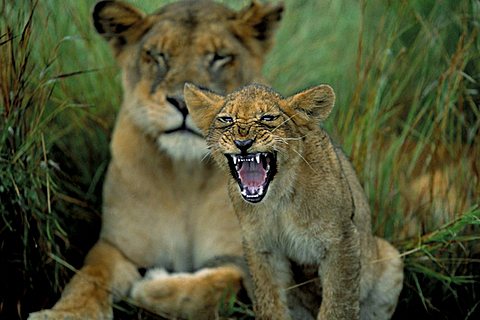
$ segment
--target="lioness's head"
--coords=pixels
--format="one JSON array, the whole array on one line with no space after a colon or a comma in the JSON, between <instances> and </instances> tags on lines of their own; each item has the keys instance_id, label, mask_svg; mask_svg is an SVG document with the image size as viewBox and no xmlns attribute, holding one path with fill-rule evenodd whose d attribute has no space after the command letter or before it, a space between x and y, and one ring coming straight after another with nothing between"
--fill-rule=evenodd
<instances>
[{"instance_id":1,"label":"lioness's head","mask_svg":"<svg viewBox=\"0 0 480 320\"><path fill-rule=\"evenodd\" d=\"M265 55L272 45L273 32L281 17L284 5L264 5L253 1L251 5L237 13L219 4L209 1L183 1L166 5L153 14L147 15L131 5L118 1L100 1L95 6L93 12L93 20L96 30L109 42L123 73L124 101L123 106L136 125L156 140L160 147L174 157L191 158L199 155L206 151L203 139L191 121L183 97L183 84L189 82L218 92L225 93L249 82L261 78L261 69Z\"/></svg>"},{"instance_id":2,"label":"lioness's head","mask_svg":"<svg viewBox=\"0 0 480 320\"><path fill-rule=\"evenodd\" d=\"M255 84L246 86L224 97L213 92L201 89L190 84L186 84L184 94L188 108L194 121L204 133L209 147L214 157L221 166L230 171L233 178L237 181L241 194L246 201L254 203L259 202L264 198L273 179L278 172L286 175L296 161L301 161L304 146L303 141L306 136L318 128L320 122L326 119L334 106L335 95L332 88L327 85L321 85L304 91L287 98L267 87Z\"/></svg>"}]
</instances>

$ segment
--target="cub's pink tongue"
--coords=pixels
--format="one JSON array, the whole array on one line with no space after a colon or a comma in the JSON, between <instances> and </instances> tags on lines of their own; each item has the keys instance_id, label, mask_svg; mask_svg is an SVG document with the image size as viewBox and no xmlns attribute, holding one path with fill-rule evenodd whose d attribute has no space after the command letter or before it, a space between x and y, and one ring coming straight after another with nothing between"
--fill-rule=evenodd
<instances>
[{"instance_id":1,"label":"cub's pink tongue","mask_svg":"<svg viewBox=\"0 0 480 320\"><path fill-rule=\"evenodd\" d=\"M254 193L255 190L263 186L265 182L266 178L266 171L261 163L257 163L254 161L250 162L243 162L242 166L238 172L240 179L243 185L249 192Z\"/></svg>"}]
</instances>

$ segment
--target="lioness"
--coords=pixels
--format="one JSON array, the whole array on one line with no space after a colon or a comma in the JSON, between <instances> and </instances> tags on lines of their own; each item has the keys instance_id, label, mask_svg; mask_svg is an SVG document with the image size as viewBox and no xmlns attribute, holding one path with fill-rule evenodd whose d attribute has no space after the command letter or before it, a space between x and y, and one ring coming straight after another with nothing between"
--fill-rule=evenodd
<instances>
[{"instance_id":1,"label":"lioness","mask_svg":"<svg viewBox=\"0 0 480 320\"><path fill-rule=\"evenodd\" d=\"M185 1L166 5L153 14L147 15L131 5L118 1L99 1L93 9L93 22L97 32L107 40L122 71L124 97L111 142L111 158L104 186L103 217L100 238L88 254L83 267L65 288L61 298L52 309L32 314L29 319L112 319L112 299L132 292L133 298L144 307L165 316L175 318L208 319L216 317L218 303L228 293L236 293L246 278L247 268L243 256L240 229L225 189L227 176L215 169L213 163L203 158L207 152L205 142L199 130L193 125L183 99L183 87L186 80L219 92L228 92L253 80L261 80L261 70L265 55L272 45L272 37L282 15L283 5L261 4L255 1L241 11L237 12L210 1ZM142 279L137 268L164 267L161 276Z\"/></svg>"},{"instance_id":2,"label":"lioness","mask_svg":"<svg viewBox=\"0 0 480 320\"><path fill-rule=\"evenodd\" d=\"M294 286L291 264L316 267L323 292L320 310L310 310L319 319L389 319L394 311L403 282L403 264L397 250L385 240L374 237L371 230L369 205L352 166L342 151L333 144L328 134L318 124L330 115L336 97L331 87L322 85L306 90L286 99L267 87L260 85L247 86L224 97L186 83L184 94L189 111L194 121L204 133L213 157L225 171L231 174L228 185L229 193L242 228L246 255L255 285L255 307L257 319L277 319L306 318L288 310L288 288Z\"/></svg>"}]
</instances>

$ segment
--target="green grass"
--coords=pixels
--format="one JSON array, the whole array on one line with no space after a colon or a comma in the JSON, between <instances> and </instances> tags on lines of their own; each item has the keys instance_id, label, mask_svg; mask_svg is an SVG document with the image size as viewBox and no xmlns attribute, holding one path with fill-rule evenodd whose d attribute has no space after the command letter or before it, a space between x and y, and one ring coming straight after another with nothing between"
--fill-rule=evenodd
<instances>
[{"instance_id":1,"label":"green grass","mask_svg":"<svg viewBox=\"0 0 480 320\"><path fill-rule=\"evenodd\" d=\"M274 87L286 95L320 83L330 83L338 94L334 115L324 124L350 156L363 183L371 204L375 233L390 240L405 254L406 280L395 318L400 319L413 314L424 319L474 319L479 315L480 203L480 132L480 38L480 4L474 0L332 1L286 0L286 12L264 70L267 78ZM0 223L1 272L9 279L0 282L0 317L23 318L28 312L51 306L97 237L100 222L101 188L109 157L108 150L109 137L122 96L118 71L107 46L91 27L90 9L95 1L1 0L0 5ZM123 302L115 311L118 318L153 318ZM248 308L232 301L230 311L244 318L249 316ZM159 1L133 1L148 12L156 9ZM448 178L444 190L437 191L436 170ZM428 186L418 197L418 178L424 178ZM239 9L249 1L223 1Z\"/></svg>"}]
</instances>

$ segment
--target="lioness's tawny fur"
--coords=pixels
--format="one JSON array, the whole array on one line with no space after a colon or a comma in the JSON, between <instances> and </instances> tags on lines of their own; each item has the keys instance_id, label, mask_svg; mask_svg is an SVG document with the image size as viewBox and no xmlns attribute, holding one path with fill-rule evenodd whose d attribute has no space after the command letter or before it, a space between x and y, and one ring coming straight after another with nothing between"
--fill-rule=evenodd
<instances>
[{"instance_id":1,"label":"lioness's tawny fur","mask_svg":"<svg viewBox=\"0 0 480 320\"><path fill-rule=\"evenodd\" d=\"M261 70L265 55L271 46L274 31L282 15L283 5L261 4L255 1L238 12L211 1L183 1L166 5L153 14L147 15L131 5L118 1L100 1L93 8L93 22L96 30L110 45L122 72L124 96L111 141L111 160L104 185L102 226L100 238L88 254L84 265L63 291L61 299L51 309L32 314L29 319L112 319L112 300L130 294L136 303L152 311L170 318L212 319L217 317L219 303L238 291L245 279L246 271L242 248L240 230L225 188L227 176L217 170L211 161L202 160L207 151L204 139L192 122L183 99L183 85L187 81L221 92L228 92L253 80L261 80ZM137 268L162 268L141 277Z\"/></svg>"},{"instance_id":2,"label":"lioness's tawny fur","mask_svg":"<svg viewBox=\"0 0 480 320\"><path fill-rule=\"evenodd\" d=\"M328 134L318 125L330 114L336 98L331 87L323 85L306 90L288 98L284 98L269 88L259 85L249 85L225 97L187 84L184 94L191 116L205 135L213 157L225 171L230 172L229 193L242 228L245 250L255 287L255 310L257 319L303 319L311 317L324 320L339 319L388 319L393 314L403 282L403 264L397 250L386 241L372 235L369 206L363 190L349 161L340 148L333 144ZM316 268L322 292L320 308L302 304L293 291L294 284L293 264L298 269ZM315 298L320 303L320 295ZM302 290L302 284L297 289Z\"/></svg>"}]
</instances>

